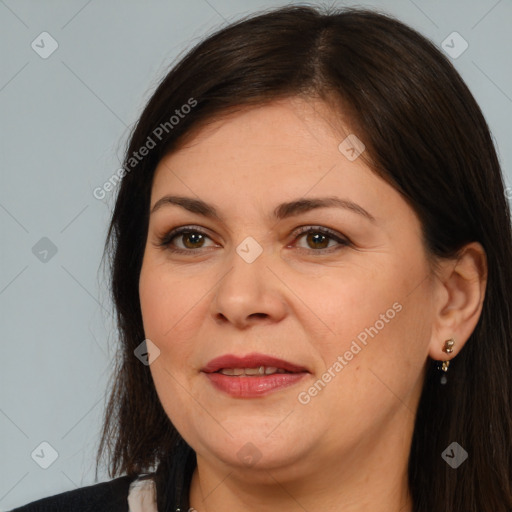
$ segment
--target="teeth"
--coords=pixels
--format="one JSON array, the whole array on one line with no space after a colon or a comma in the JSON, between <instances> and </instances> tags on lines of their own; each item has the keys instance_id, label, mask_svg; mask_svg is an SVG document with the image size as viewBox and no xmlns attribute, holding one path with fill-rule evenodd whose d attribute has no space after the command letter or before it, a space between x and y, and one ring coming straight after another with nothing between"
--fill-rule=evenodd
<instances>
[{"instance_id":1,"label":"teeth","mask_svg":"<svg viewBox=\"0 0 512 512\"><path fill-rule=\"evenodd\" d=\"M256 368L225 368L220 370L219 373L230 376L255 376L270 375L276 373L289 373L282 369L278 369L277 367L267 367L261 366Z\"/></svg>"},{"instance_id":2,"label":"teeth","mask_svg":"<svg viewBox=\"0 0 512 512\"><path fill-rule=\"evenodd\" d=\"M243 369L223 369L219 372L222 373L225 375L236 376L241 375L245 372L244 371Z\"/></svg>"},{"instance_id":3,"label":"teeth","mask_svg":"<svg viewBox=\"0 0 512 512\"><path fill-rule=\"evenodd\" d=\"M265 370L263 366L261 366L257 368L248 368L244 369L245 375L263 375Z\"/></svg>"}]
</instances>

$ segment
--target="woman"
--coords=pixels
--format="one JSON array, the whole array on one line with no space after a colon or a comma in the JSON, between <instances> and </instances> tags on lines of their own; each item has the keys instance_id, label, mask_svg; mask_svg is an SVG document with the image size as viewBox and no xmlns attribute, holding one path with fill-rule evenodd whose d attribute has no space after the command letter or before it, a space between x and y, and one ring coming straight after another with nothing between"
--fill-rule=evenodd
<instances>
[{"instance_id":1,"label":"woman","mask_svg":"<svg viewBox=\"0 0 512 512\"><path fill-rule=\"evenodd\" d=\"M29 505L18 510L47 510L58 502L82 511L94 501L95 510L127 510L137 511L298 510L337 510L506 512L512 508L511 316L512 256L510 216L499 164L486 121L470 92L449 61L421 35L389 16L358 8L325 13L310 7L291 6L251 17L228 26L199 44L170 71L149 101L131 137L123 168L123 178L107 239L122 349L97 457L109 453L111 481Z\"/></svg>"}]
</instances>

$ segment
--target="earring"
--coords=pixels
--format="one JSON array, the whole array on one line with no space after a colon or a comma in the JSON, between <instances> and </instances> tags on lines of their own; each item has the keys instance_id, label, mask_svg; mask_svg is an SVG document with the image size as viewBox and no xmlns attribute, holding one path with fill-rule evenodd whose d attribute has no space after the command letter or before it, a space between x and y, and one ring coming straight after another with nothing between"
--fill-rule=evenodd
<instances>
[{"instance_id":1,"label":"earring","mask_svg":"<svg viewBox=\"0 0 512 512\"><path fill-rule=\"evenodd\" d=\"M450 339L445 341L443 348L442 347L443 352L447 353L448 354L453 352L453 348L455 344L455 340L452 338ZM449 367L450 361L448 360L444 360L446 361L442 361L442 364L440 368L443 372L447 372ZM446 375L442 375L441 380L441 384L446 384L447 380Z\"/></svg>"}]
</instances>

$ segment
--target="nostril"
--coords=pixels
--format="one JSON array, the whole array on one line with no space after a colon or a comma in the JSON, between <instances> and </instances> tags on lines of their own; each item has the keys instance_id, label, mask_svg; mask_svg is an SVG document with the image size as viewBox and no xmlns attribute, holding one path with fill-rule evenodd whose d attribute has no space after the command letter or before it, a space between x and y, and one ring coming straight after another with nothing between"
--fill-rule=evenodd
<instances>
[{"instance_id":1,"label":"nostril","mask_svg":"<svg viewBox=\"0 0 512 512\"><path fill-rule=\"evenodd\" d=\"M253 313L255 314L251 314L250 317L265 318L269 315L262 313Z\"/></svg>"}]
</instances>

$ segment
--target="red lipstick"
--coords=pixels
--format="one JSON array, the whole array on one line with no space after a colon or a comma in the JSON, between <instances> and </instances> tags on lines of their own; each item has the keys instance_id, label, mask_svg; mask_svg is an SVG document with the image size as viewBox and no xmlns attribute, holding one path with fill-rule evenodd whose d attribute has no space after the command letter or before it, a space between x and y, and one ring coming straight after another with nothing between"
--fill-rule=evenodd
<instances>
[{"instance_id":1,"label":"red lipstick","mask_svg":"<svg viewBox=\"0 0 512 512\"><path fill-rule=\"evenodd\" d=\"M224 355L211 360L201 371L208 373L216 372L224 368L254 368L262 366L267 367L276 367L291 373L308 372L306 368L298 366L294 364L284 360L258 353L253 353L243 356L237 356L229 354Z\"/></svg>"},{"instance_id":2,"label":"red lipstick","mask_svg":"<svg viewBox=\"0 0 512 512\"><path fill-rule=\"evenodd\" d=\"M237 356L229 354L218 357L212 360L201 370L207 377L214 387L234 397L241 398L251 398L260 397L294 384L305 377L310 372L305 368L284 360L263 354L253 353L243 356Z\"/></svg>"}]
</instances>

